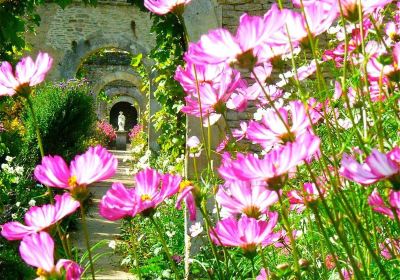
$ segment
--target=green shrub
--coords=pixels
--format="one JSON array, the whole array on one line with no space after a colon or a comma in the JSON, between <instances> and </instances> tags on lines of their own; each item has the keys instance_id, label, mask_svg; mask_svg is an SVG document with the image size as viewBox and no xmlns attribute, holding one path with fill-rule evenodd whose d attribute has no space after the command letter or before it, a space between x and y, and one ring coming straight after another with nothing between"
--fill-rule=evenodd
<instances>
[{"instance_id":1,"label":"green shrub","mask_svg":"<svg viewBox=\"0 0 400 280\"><path fill-rule=\"evenodd\" d=\"M0 135L0 225L12 220L23 222L23 217L26 211L33 205L40 205L49 203L45 188L37 184L33 177L33 169L40 160L40 156L33 119L23 99L17 98L1 101L0 112L1 119L6 122L6 128ZM90 94L87 84L81 81L69 81L62 84L48 84L38 89L32 97L33 106L35 110L43 140L45 154L60 155L68 161L76 155L86 150L89 137L93 134L96 120L94 109L94 99ZM0 279L33 279L34 271L30 268L20 259L18 251L18 242L9 242L0 236ZM13 112L10 108L16 108Z\"/></svg>"},{"instance_id":2,"label":"green shrub","mask_svg":"<svg viewBox=\"0 0 400 280\"><path fill-rule=\"evenodd\" d=\"M58 85L49 84L38 89L32 100L34 108L42 136L45 154L55 154L63 156L66 160L70 160L78 153L82 153L87 148L85 144L87 139L94 133L96 117L94 110L94 99L90 94L88 86L84 81L76 80L72 80ZM26 106L23 115L23 121L27 129L21 154L22 158L31 162L36 162L39 155L33 118Z\"/></svg>"}]
</instances>

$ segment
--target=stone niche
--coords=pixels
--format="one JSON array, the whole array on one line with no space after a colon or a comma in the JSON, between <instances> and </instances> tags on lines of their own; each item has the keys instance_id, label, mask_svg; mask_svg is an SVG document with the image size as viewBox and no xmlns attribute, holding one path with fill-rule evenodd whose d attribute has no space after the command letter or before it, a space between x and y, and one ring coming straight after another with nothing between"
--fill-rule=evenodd
<instances>
[{"instance_id":1,"label":"stone niche","mask_svg":"<svg viewBox=\"0 0 400 280\"><path fill-rule=\"evenodd\" d=\"M134 127L138 122L138 113L136 109L133 104L124 101L120 101L120 102L115 103L112 107L109 114L109 120L110 124L112 124L115 129L118 129L118 120L119 112L122 112L126 119L125 120L125 124L124 131L128 131Z\"/></svg>"}]
</instances>

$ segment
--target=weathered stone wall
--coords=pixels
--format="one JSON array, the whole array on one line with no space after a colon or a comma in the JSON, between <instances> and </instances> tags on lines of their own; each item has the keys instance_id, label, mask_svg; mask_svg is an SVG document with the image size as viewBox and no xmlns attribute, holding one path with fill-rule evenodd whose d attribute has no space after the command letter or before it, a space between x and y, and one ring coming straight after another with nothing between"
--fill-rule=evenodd
<instances>
[{"instance_id":1,"label":"weathered stone wall","mask_svg":"<svg viewBox=\"0 0 400 280\"><path fill-rule=\"evenodd\" d=\"M245 12L251 15L263 15L270 8L271 4L276 2L272 0L217 0L218 5L221 10L222 22L222 26L233 32L236 30L239 20L240 16Z\"/></svg>"},{"instance_id":2,"label":"weathered stone wall","mask_svg":"<svg viewBox=\"0 0 400 280\"><path fill-rule=\"evenodd\" d=\"M78 0L63 10L58 5L49 3L39 8L38 12L41 18L41 24L37 29L35 34L27 33L27 41L31 44L33 53L40 50L49 52L55 59L54 67L50 77L51 79L68 78L73 76L78 68L81 60L93 52L104 47L117 47L133 53L148 52L152 47L154 43L153 37L150 33L151 21L148 13L142 12L136 7L123 0L118 0L114 1L100 1L96 7L86 6Z\"/></svg>"}]
</instances>

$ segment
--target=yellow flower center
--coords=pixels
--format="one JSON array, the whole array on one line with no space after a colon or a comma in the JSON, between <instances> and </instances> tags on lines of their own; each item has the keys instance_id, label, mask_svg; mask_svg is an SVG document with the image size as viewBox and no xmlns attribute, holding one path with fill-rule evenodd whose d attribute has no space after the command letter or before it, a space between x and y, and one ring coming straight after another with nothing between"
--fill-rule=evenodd
<instances>
[{"instance_id":1,"label":"yellow flower center","mask_svg":"<svg viewBox=\"0 0 400 280\"><path fill-rule=\"evenodd\" d=\"M72 188L76 187L77 185L78 187L77 178L76 176L71 176L68 180L68 185Z\"/></svg>"},{"instance_id":2,"label":"yellow flower center","mask_svg":"<svg viewBox=\"0 0 400 280\"><path fill-rule=\"evenodd\" d=\"M47 274L47 272L43 269L42 268L38 268L36 272L37 275L40 276L46 276Z\"/></svg>"},{"instance_id":3,"label":"yellow flower center","mask_svg":"<svg viewBox=\"0 0 400 280\"><path fill-rule=\"evenodd\" d=\"M143 194L142 196L141 194L141 199L142 201L151 200L151 196L147 194Z\"/></svg>"},{"instance_id":4,"label":"yellow flower center","mask_svg":"<svg viewBox=\"0 0 400 280\"><path fill-rule=\"evenodd\" d=\"M281 139L283 143L292 142L294 142L296 137L294 137L296 136L292 133L287 132L283 134L280 136L280 140Z\"/></svg>"},{"instance_id":5,"label":"yellow flower center","mask_svg":"<svg viewBox=\"0 0 400 280\"><path fill-rule=\"evenodd\" d=\"M261 213L259 207L252 205L249 206L243 209L243 212L249 217L251 217L257 219L260 217Z\"/></svg>"},{"instance_id":6,"label":"yellow flower center","mask_svg":"<svg viewBox=\"0 0 400 280\"><path fill-rule=\"evenodd\" d=\"M179 188L179 192L182 192L186 187L187 189L187 187L192 185L192 182L187 180L184 180L180 183Z\"/></svg>"}]
</instances>

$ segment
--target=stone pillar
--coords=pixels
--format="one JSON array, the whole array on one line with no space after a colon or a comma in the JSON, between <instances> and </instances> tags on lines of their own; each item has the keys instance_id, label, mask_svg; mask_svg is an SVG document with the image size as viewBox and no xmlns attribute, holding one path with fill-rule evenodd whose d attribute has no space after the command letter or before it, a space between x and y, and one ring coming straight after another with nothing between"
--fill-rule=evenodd
<instances>
[{"instance_id":1,"label":"stone pillar","mask_svg":"<svg viewBox=\"0 0 400 280\"><path fill-rule=\"evenodd\" d=\"M116 134L117 134L116 143L116 149L119 150L126 150L127 146L127 136L128 132L126 131L117 131Z\"/></svg>"},{"instance_id":2,"label":"stone pillar","mask_svg":"<svg viewBox=\"0 0 400 280\"><path fill-rule=\"evenodd\" d=\"M192 1L186 8L184 15L186 26L189 34L190 41L197 42L202 34L206 34L209 30L217 28L220 26L217 14L213 0L204 0L200 1ZM189 256L197 253L202 243L202 241L197 238L191 238L188 233L188 228L194 223L185 218L185 279L188 279L189 275ZM202 142L202 135L200 119L192 116L187 116L186 126L187 128L186 135L186 139L192 136L197 136ZM223 130L223 121L221 121L211 127L211 132L212 136L211 141L211 148L214 149L222 140L223 135L219 132ZM190 179L194 179L193 158L185 157L185 175ZM208 166L204 150L201 156L196 159L199 172ZM213 165L215 167L217 166L219 159L212 155ZM197 210L197 221L203 221L201 213ZM207 207L212 210L214 203L213 201L209 201ZM205 128L204 131L204 135L207 135L209 129Z\"/></svg>"},{"instance_id":3,"label":"stone pillar","mask_svg":"<svg viewBox=\"0 0 400 280\"><path fill-rule=\"evenodd\" d=\"M220 19L213 0L204 0L200 1L192 1L185 9L184 17L190 41L195 42L199 40L201 35L206 34L209 30L217 28L220 26ZM192 116L187 116L187 132L186 139L192 136L196 136L202 141L202 136L200 119ZM213 136L211 140L211 149L215 148L222 140L222 136L220 133L222 127L217 127L223 125L223 122L219 122L211 127L211 132ZM185 168L187 178L194 178L193 159L186 158ZM207 163L204 152L203 152L201 157L197 159L198 170L203 170L207 165ZM206 127L203 132L206 136L208 132Z\"/></svg>"}]
</instances>

